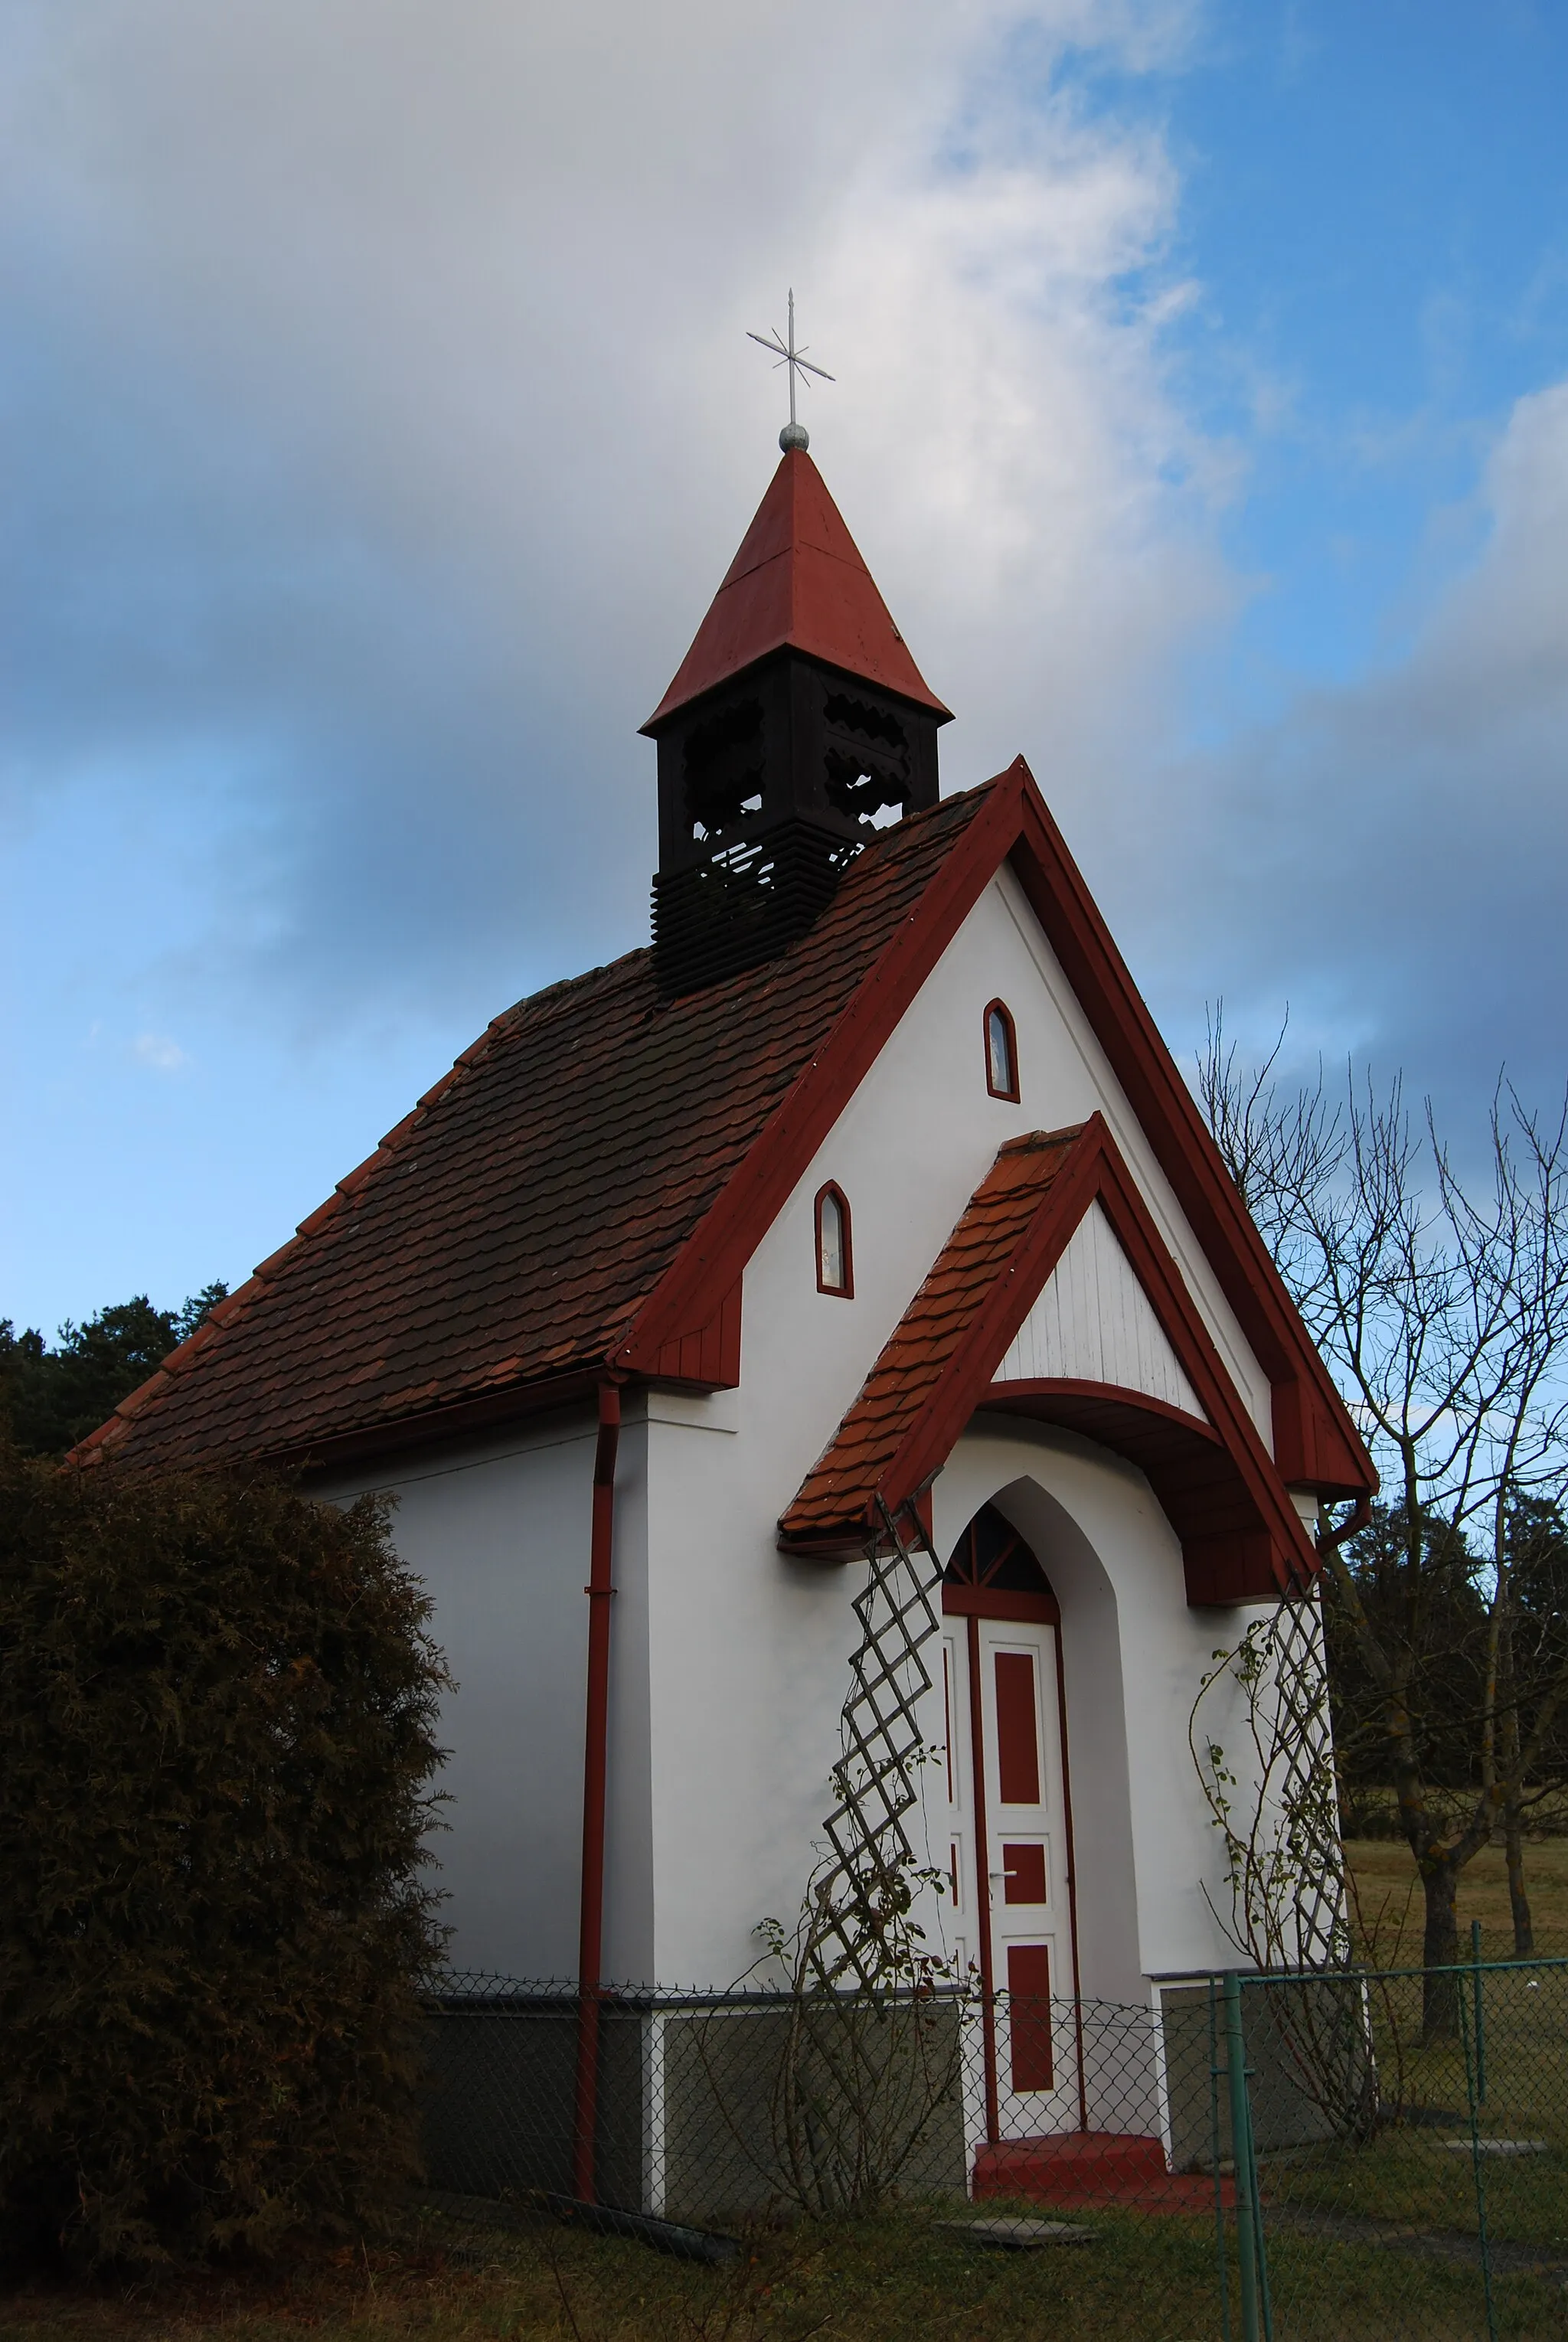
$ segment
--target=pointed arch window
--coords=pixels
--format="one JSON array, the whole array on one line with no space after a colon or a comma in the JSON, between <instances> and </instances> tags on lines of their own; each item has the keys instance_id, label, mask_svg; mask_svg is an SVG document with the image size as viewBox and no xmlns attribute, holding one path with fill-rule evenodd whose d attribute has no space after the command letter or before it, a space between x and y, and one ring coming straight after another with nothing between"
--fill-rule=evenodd
<instances>
[{"instance_id":1,"label":"pointed arch window","mask_svg":"<svg viewBox=\"0 0 1568 2342\"><path fill-rule=\"evenodd\" d=\"M1034 1550L993 1506L987 1504L975 1515L953 1550L944 1576L943 1609L947 1614L1031 1620L1060 1626L1060 1611L1054 1592Z\"/></svg>"},{"instance_id":2,"label":"pointed arch window","mask_svg":"<svg viewBox=\"0 0 1568 2342\"><path fill-rule=\"evenodd\" d=\"M1016 1037L1014 1018L1004 1002L998 999L989 1002L984 1016L984 1033L988 1094L1013 1103L1020 1099Z\"/></svg>"},{"instance_id":3,"label":"pointed arch window","mask_svg":"<svg viewBox=\"0 0 1568 2342\"><path fill-rule=\"evenodd\" d=\"M842 1297L854 1297L853 1260L850 1207L844 1194L834 1182L826 1183L815 1198L814 1215L818 1291Z\"/></svg>"}]
</instances>

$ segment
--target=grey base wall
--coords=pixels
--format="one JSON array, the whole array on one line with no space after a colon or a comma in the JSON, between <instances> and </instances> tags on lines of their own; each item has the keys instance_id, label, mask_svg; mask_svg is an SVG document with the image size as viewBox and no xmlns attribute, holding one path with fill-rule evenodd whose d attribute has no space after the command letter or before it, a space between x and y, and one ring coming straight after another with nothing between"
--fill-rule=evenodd
<instances>
[{"instance_id":1,"label":"grey base wall","mask_svg":"<svg viewBox=\"0 0 1568 2342\"><path fill-rule=\"evenodd\" d=\"M847 1995L772 2003L618 2001L601 2010L596 2099L594 2192L600 2203L698 2226L794 2210L837 2211L892 2199L968 2195L972 2149L984 2134L975 2007L954 1999L876 2006ZM454 2003L426 2018L424 2151L428 2180L457 2193L491 2196L532 2190L574 2195L577 2010L569 1995ZM1157 2008L1056 2004L1056 2029L1082 2050L1083 2104L1091 2131L1164 2138L1174 2171L1203 2171L1232 2157L1223 1987L1168 1986ZM1375 2086L1363 1997L1355 1980L1248 1983L1242 1995L1254 2137L1260 2154L1323 2141L1355 2127L1355 2107ZM1064 2096L1054 2134L1077 2128L1077 2093Z\"/></svg>"},{"instance_id":2,"label":"grey base wall","mask_svg":"<svg viewBox=\"0 0 1568 2342\"><path fill-rule=\"evenodd\" d=\"M875 2196L965 2196L968 2183L959 2014L955 2008L883 2014L849 2005L801 2018L789 2005L769 2009L605 2010L601 2020L595 2157L595 2193L604 2203L688 2223L751 2217L792 2208L833 2209ZM424 2157L429 2183L456 2192L493 2196L534 2189L573 2194L576 2013L561 2006L451 2011L430 2017L427 2026Z\"/></svg>"},{"instance_id":3,"label":"grey base wall","mask_svg":"<svg viewBox=\"0 0 1568 2342\"><path fill-rule=\"evenodd\" d=\"M1260 2154L1326 2141L1347 2128L1347 2110L1371 2082L1370 2037L1360 1985L1352 1979L1293 1984L1243 1982L1243 2021L1254 2145ZM1160 2013L1164 2051L1169 2145L1173 2167L1179 2171L1212 2170L1214 2159L1232 2160L1224 2004L1220 1987L1204 1985L1164 1989Z\"/></svg>"}]
</instances>

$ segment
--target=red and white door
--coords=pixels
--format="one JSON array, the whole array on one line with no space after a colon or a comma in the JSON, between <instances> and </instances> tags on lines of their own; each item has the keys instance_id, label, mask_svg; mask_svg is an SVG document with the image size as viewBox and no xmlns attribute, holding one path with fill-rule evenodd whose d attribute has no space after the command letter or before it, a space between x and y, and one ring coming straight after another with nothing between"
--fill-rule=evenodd
<instances>
[{"instance_id":1,"label":"red and white door","mask_svg":"<svg viewBox=\"0 0 1568 2342\"><path fill-rule=\"evenodd\" d=\"M944 1589L944 1777L954 1951L982 1988L988 2132L993 2138L1024 2137L1072 2127L1078 2119L1078 2059L1072 2007L1076 1989L1071 1903L1071 1846L1054 1601L1034 1557L1008 1530L1012 1566L1002 1574L1017 1579L1025 1555L1038 1588L977 1584L956 1556Z\"/></svg>"}]
</instances>

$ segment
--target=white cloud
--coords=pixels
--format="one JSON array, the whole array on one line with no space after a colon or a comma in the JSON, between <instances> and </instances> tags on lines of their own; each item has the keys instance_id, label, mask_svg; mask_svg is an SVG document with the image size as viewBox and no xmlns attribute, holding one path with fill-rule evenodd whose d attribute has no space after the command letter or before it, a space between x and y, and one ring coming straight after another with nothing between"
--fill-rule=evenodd
<instances>
[{"instance_id":1,"label":"white cloud","mask_svg":"<svg viewBox=\"0 0 1568 2342\"><path fill-rule=\"evenodd\" d=\"M137 1062L158 1073L172 1074L183 1070L190 1062L187 1052L169 1036L145 1031L135 1037L130 1050Z\"/></svg>"},{"instance_id":2,"label":"white cloud","mask_svg":"<svg viewBox=\"0 0 1568 2342\"><path fill-rule=\"evenodd\" d=\"M19 392L33 437L31 706L18 756L35 786L91 765L146 793L203 759L212 767L209 941L169 981L206 986L268 961L269 1000L426 990L453 965L516 986L635 938L652 850L652 760L634 731L674 669L767 477L780 390L743 331L770 322L793 280L807 335L840 379L809 404L824 469L934 685L961 715L946 746L950 777L973 780L1021 748L1090 821L1109 772L1149 742L1174 656L1229 608L1233 590L1208 539L1232 461L1184 420L1164 378L1165 334L1185 292L1164 261L1180 186L1158 136L1085 107L1063 69L1075 48L1100 47L1131 71L1179 60L1195 18L1174 0L839 0L576 8L494 0L12 1L15 60L1 131L17 297L35 353Z\"/></svg>"}]
</instances>

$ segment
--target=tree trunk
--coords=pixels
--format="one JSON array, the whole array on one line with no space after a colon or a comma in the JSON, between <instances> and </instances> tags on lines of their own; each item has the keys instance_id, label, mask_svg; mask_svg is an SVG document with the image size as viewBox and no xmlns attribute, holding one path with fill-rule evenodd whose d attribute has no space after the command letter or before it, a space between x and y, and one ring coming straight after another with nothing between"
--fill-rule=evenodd
<instances>
[{"instance_id":1,"label":"tree trunk","mask_svg":"<svg viewBox=\"0 0 1568 2342\"><path fill-rule=\"evenodd\" d=\"M1525 1884L1523 1866L1522 1817L1517 1807L1510 1804L1504 1817L1505 1860L1516 1957L1523 1958L1534 1956L1533 1918Z\"/></svg>"},{"instance_id":2,"label":"tree trunk","mask_svg":"<svg viewBox=\"0 0 1568 2342\"><path fill-rule=\"evenodd\" d=\"M1420 1861L1424 1897L1423 2037L1425 2043L1458 2034L1458 1992L1453 1970L1458 1959L1458 1934L1455 1901L1460 1866L1451 1859L1444 1860L1429 1856Z\"/></svg>"}]
</instances>

